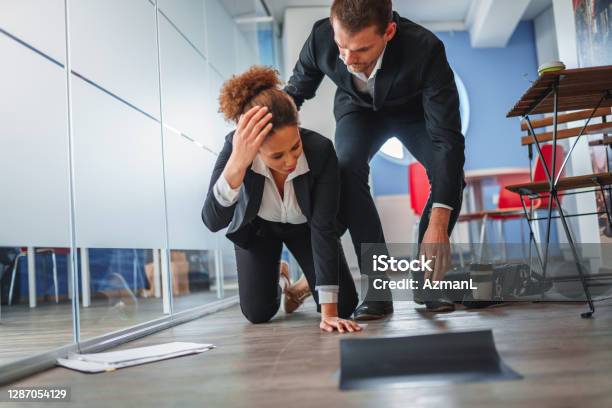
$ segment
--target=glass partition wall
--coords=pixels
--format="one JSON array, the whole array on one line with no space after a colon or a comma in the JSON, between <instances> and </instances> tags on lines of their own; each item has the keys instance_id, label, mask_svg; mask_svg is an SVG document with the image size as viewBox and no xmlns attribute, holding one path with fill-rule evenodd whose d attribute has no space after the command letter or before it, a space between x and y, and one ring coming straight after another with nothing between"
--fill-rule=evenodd
<instances>
[{"instance_id":1,"label":"glass partition wall","mask_svg":"<svg viewBox=\"0 0 612 408\"><path fill-rule=\"evenodd\" d=\"M260 53L266 54L266 64L274 50L272 36L261 36L257 24L237 21L224 0L86 0L9 0L0 2L0 101L0 237L0 366L71 344L78 343L238 295L233 247L222 232L211 234L201 222L201 210L216 157L230 128L217 112L217 96L222 83L234 74L260 62ZM252 11L256 17L259 7L253 2Z\"/></svg>"}]
</instances>

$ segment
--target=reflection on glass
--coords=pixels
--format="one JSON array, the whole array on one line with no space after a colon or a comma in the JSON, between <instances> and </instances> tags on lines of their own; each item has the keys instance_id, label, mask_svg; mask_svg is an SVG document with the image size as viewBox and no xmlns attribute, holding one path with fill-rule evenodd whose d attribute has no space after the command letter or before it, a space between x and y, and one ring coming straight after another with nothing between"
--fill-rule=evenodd
<instances>
[{"instance_id":1,"label":"reflection on glass","mask_svg":"<svg viewBox=\"0 0 612 408\"><path fill-rule=\"evenodd\" d=\"M0 311L0 365L38 353L44 352L55 347L59 347L72 341L69 266L69 249L64 248L30 247L0 247L0 300L2 305Z\"/></svg>"},{"instance_id":2,"label":"reflection on glass","mask_svg":"<svg viewBox=\"0 0 612 408\"><path fill-rule=\"evenodd\" d=\"M11 362L72 343L72 312L68 292L68 268L67 264L69 239L69 167L65 70L65 47L63 2L39 2L32 8L33 3L17 1L0 1L0 54L5 62L0 68L0 87L3 101L7 102L0 111L0 218L0 366ZM39 15L45 16L43 24L33 23Z\"/></svg>"},{"instance_id":3,"label":"reflection on glass","mask_svg":"<svg viewBox=\"0 0 612 408\"><path fill-rule=\"evenodd\" d=\"M214 251L202 250L171 250L172 289L174 306L174 311L177 312L204 305L205 304L217 300L217 289L215 273L215 266Z\"/></svg>"},{"instance_id":4,"label":"reflection on glass","mask_svg":"<svg viewBox=\"0 0 612 408\"><path fill-rule=\"evenodd\" d=\"M70 13L65 13L64 4L42 2L35 12L43 11L51 24L30 29L28 7L22 10L23 20L15 21L8 35L0 34L0 53L10 62L1 66L0 89L6 89L13 109L0 113L0 155L0 169L4 190L13 192L0 202L0 365L73 342L71 297L78 290L81 340L85 340L164 316L162 278L167 275L159 247L170 244L171 291L176 312L238 294L233 247L216 249L214 238L188 226L200 225L198 208L227 127L218 115L212 121L205 121L206 112L217 112L217 92L211 92L213 85L259 61L258 48L267 49L264 61L274 61L272 32L268 29L259 38L254 25L244 32L217 0L186 2L160 2L165 13L151 19L157 2L128 2L120 8L107 8L104 0L69 3ZM77 260L78 287L72 288L68 246L72 240L79 246ZM164 133L166 150L162 151L161 130L165 126L177 130L171 139L169 131ZM184 16L202 16L195 24ZM77 219L69 219L70 207L74 208ZM72 119L72 129L67 126L68 108ZM227 52L227 40L237 52ZM115 28L109 35L108 22L113 22ZM76 235L67 230L72 220ZM72 70L69 84L66 80L66 70ZM68 26L71 38L63 38ZM68 159L72 147L74 162ZM71 186L75 196L67 197Z\"/></svg>"},{"instance_id":5,"label":"reflection on glass","mask_svg":"<svg viewBox=\"0 0 612 408\"><path fill-rule=\"evenodd\" d=\"M232 245L226 245L221 251L220 255L222 260L223 282L223 297L238 296L238 277L237 272L235 252Z\"/></svg>"},{"instance_id":6,"label":"reflection on glass","mask_svg":"<svg viewBox=\"0 0 612 408\"><path fill-rule=\"evenodd\" d=\"M160 317L162 309L161 298L161 285L160 274L148 267L149 260L153 258L153 250L147 249L90 249L81 252L80 261L80 280L82 284L82 304L80 313L81 325L81 338L86 339L112 331L117 330Z\"/></svg>"}]
</instances>

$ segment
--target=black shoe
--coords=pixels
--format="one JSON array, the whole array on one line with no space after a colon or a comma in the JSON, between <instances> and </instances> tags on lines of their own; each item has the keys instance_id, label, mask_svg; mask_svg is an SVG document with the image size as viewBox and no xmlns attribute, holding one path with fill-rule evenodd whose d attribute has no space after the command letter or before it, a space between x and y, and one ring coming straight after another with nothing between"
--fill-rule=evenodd
<instances>
[{"instance_id":1,"label":"black shoe","mask_svg":"<svg viewBox=\"0 0 612 408\"><path fill-rule=\"evenodd\" d=\"M461 304L468 309L477 309L488 308L486 307L497 305L502 303L501 301L475 300L474 299L471 293L464 297L464 299Z\"/></svg>"},{"instance_id":2,"label":"black shoe","mask_svg":"<svg viewBox=\"0 0 612 408\"><path fill-rule=\"evenodd\" d=\"M418 292L414 293L413 301L418 305L425 305L427 311L432 312L450 312L455 310L454 302L444 297L440 297L435 299L427 300L421 298L422 293Z\"/></svg>"},{"instance_id":3,"label":"black shoe","mask_svg":"<svg viewBox=\"0 0 612 408\"><path fill-rule=\"evenodd\" d=\"M428 312L451 312L455 310L455 304L451 300L444 298L441 298L429 301L424 301L424 303Z\"/></svg>"},{"instance_id":4,"label":"black shoe","mask_svg":"<svg viewBox=\"0 0 612 408\"><path fill-rule=\"evenodd\" d=\"M354 313L354 320L359 321L375 320L380 319L388 315L393 313L393 301L365 301L359 306L358 306Z\"/></svg>"},{"instance_id":5,"label":"black shoe","mask_svg":"<svg viewBox=\"0 0 612 408\"><path fill-rule=\"evenodd\" d=\"M503 302L493 301L467 301L467 300L462 302L463 306L467 308L468 309L477 309L488 308L486 307L497 305L502 303Z\"/></svg>"}]
</instances>

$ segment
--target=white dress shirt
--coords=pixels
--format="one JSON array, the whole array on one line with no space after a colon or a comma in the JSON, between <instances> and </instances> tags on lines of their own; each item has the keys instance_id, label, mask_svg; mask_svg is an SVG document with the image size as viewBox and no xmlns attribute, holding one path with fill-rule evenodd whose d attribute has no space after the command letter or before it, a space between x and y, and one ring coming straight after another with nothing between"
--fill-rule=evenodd
<instances>
[{"instance_id":1,"label":"white dress shirt","mask_svg":"<svg viewBox=\"0 0 612 408\"><path fill-rule=\"evenodd\" d=\"M288 175L284 185L284 193L282 198L269 169L258 154L251 165L253 171L265 177L264 187L261 204L257 215L261 218L271 222L297 224L302 224L308 222L299 206L293 184L293 179L310 171L306 157L303 152L297 160L296 169ZM238 199L239 192L243 185L233 190L222 174L213 187L213 193L219 204L225 207L233 205ZM338 286L331 285L317 286L320 303L337 303L338 293Z\"/></svg>"},{"instance_id":2,"label":"white dress shirt","mask_svg":"<svg viewBox=\"0 0 612 408\"><path fill-rule=\"evenodd\" d=\"M362 93L368 93L373 99L375 92L375 82L376 76L378 72L381 68L384 55L386 50L386 45L381 54L377 60L376 64L369 77L366 77L365 73L352 71L350 67L347 64L347 69L353 76L353 83L358 91ZM453 207L443 204L434 202L431 207L434 208L439 207L448 209L452 211ZM339 54L340 59L346 64L344 58Z\"/></svg>"},{"instance_id":3,"label":"white dress shirt","mask_svg":"<svg viewBox=\"0 0 612 408\"><path fill-rule=\"evenodd\" d=\"M381 54L377 60L376 64L368 78L364 73L353 71L347 64L347 69L353 76L353 83L359 92L364 93L368 93L374 99L375 85L375 78L382 65L383 58L386 50L386 45ZM340 59L346 64L344 58L340 54Z\"/></svg>"}]
</instances>

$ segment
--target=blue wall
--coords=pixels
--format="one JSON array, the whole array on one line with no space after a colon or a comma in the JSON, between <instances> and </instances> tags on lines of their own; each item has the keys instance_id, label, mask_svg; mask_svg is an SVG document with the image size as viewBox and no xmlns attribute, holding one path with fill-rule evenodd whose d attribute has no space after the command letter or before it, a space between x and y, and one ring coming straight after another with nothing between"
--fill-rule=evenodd
<instances>
[{"instance_id":1,"label":"blue wall","mask_svg":"<svg viewBox=\"0 0 612 408\"><path fill-rule=\"evenodd\" d=\"M147 287L147 280L144 267L147 257L147 250L135 249L101 249L91 248L89 254L91 290L93 294L108 290L116 290L122 288L117 286L118 281L110 275L115 272L121 275L132 289L134 280L133 269L135 256L137 261L136 280L137 288L139 289ZM50 253L45 253L35 257L37 296L49 296L54 300L54 288L51 257ZM56 254L58 281L58 290L60 298L68 296L68 256L64 254ZM18 285L15 289L15 302L17 297L28 298L28 276L27 257L21 257L19 261L16 281Z\"/></svg>"},{"instance_id":2,"label":"blue wall","mask_svg":"<svg viewBox=\"0 0 612 408\"><path fill-rule=\"evenodd\" d=\"M470 103L470 124L466 137L466 170L496 167L528 167L527 149L520 145L519 118L507 119L506 114L529 86L530 82L537 78L537 62L534 31L532 22L521 22L517 28L506 48L493 48L475 49L470 46L469 32L441 32L436 35L444 42L451 66L462 79L466 87ZM408 194L407 168L390 162L377 155L372 162L372 175L375 195Z\"/></svg>"}]
</instances>

